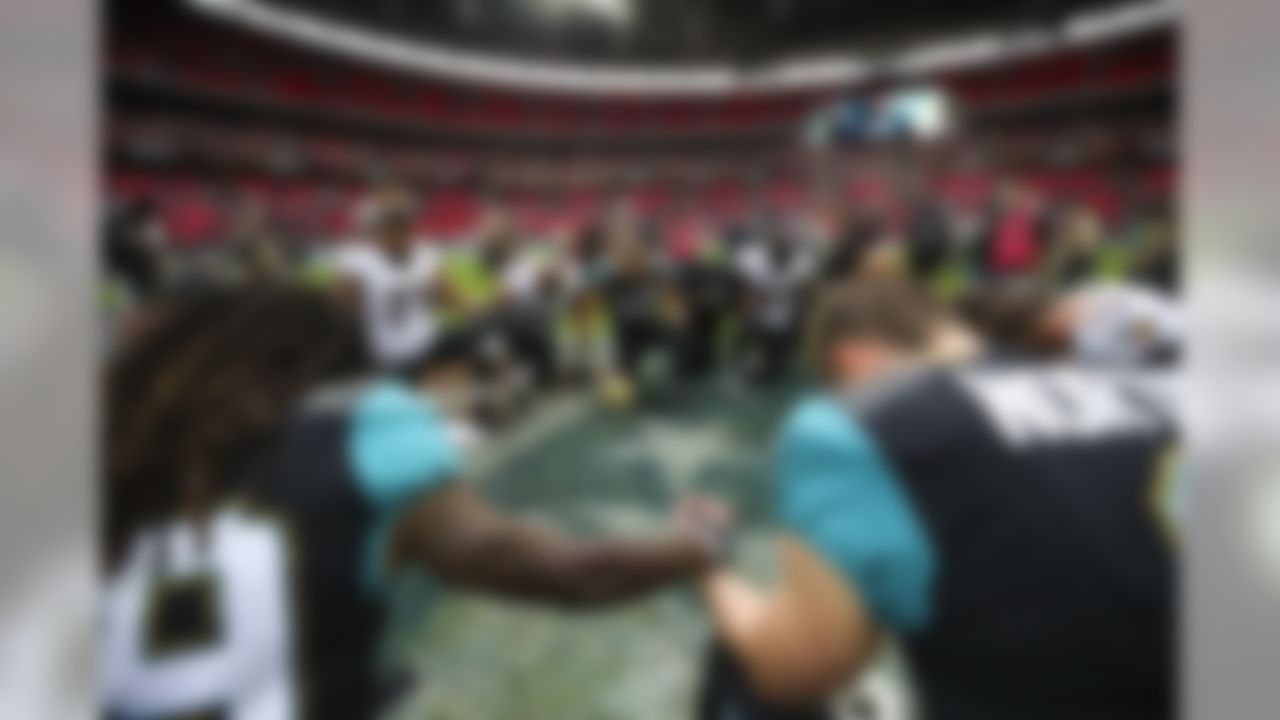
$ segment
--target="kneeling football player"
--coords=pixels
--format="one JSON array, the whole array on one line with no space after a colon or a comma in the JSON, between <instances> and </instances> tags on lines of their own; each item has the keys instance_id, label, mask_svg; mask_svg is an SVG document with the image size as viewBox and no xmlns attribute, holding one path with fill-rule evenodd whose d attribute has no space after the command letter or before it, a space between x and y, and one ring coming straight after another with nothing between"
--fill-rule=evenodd
<instances>
[{"instance_id":1,"label":"kneeling football player","mask_svg":"<svg viewBox=\"0 0 1280 720\"><path fill-rule=\"evenodd\" d=\"M414 565L458 586L508 598L572 607L595 607L623 601L692 576L710 563L717 544L706 520L683 524L668 536L649 540L577 540L494 509L459 479L459 462L441 413L416 392L394 380L370 380L357 326L343 309L325 298L281 288L180 299L118 358L109 382L105 486L105 583L102 638L102 705L108 718L351 719L375 717L393 695L394 677L374 661L385 614L379 592L395 569Z\"/></svg>"},{"instance_id":2,"label":"kneeling football player","mask_svg":"<svg viewBox=\"0 0 1280 720\"><path fill-rule=\"evenodd\" d=\"M767 592L720 568L706 574L701 585L719 636L701 702L704 719L807 720L832 717L826 704L839 687L868 667L882 634L896 633L904 647L924 719L1168 718L1174 714L1174 578L1168 515L1173 433L1167 373L1051 365L1006 365L952 355L944 366L936 358L937 333L948 321L930 301L906 286L865 283L837 289L826 298L815 319L816 343L827 388L797 406L782 431L776 463L777 509L786 527L779 541L780 581Z\"/></svg>"}]
</instances>

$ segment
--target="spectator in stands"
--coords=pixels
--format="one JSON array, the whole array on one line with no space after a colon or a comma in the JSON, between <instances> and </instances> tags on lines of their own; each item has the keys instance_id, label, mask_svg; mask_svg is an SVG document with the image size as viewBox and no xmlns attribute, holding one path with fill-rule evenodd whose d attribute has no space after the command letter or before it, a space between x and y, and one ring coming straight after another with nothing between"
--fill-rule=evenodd
<instances>
[{"instance_id":1,"label":"spectator in stands","mask_svg":"<svg viewBox=\"0 0 1280 720\"><path fill-rule=\"evenodd\" d=\"M984 240L980 248L982 256L980 265L989 276L1005 277L1029 273L1037 268L1042 258L1042 216L1037 197L1031 189L1017 180L1006 180L998 190Z\"/></svg>"}]
</instances>

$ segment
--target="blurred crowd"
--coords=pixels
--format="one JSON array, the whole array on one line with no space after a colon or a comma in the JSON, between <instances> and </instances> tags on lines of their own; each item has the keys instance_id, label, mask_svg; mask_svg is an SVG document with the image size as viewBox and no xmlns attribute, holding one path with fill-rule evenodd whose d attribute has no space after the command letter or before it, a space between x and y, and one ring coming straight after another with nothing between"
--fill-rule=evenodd
<instances>
[{"instance_id":1,"label":"blurred crowd","mask_svg":"<svg viewBox=\"0 0 1280 720\"><path fill-rule=\"evenodd\" d=\"M485 395L490 416L507 419L539 393L574 383L596 387L608 403L659 402L686 383L711 379L739 389L785 382L802 364L806 310L825 282L853 277L896 277L922 284L1003 352L1127 361L1158 361L1174 357L1180 342L1176 226L1168 199L1159 194L1134 195L1112 208L1014 176L999 177L976 202L956 203L913 170L891 172L893 193L826 193L814 182L808 202L784 207L760 199L730 223L702 222L695 206L661 223L620 197L573 231L535 235L525 231L502 202L489 202L477 227L462 241L423 237L415 219L434 198L406 183L377 182L356 205L348 234L326 243L290 243L275 235L262 204L247 205L227 226L224 241L190 249L175 245L154 206L142 197L114 206L105 221L107 278L101 302L110 337L126 330L131 309L159 294L208 285L299 283L330 289L346 298L366 320L370 352L389 371L416 374L460 368Z\"/></svg>"}]
</instances>

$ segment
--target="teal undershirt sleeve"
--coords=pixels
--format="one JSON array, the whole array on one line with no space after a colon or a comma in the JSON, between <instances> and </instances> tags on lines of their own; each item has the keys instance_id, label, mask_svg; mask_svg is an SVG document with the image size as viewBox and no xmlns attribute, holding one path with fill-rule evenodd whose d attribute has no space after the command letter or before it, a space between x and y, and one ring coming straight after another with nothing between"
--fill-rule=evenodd
<instances>
[{"instance_id":1,"label":"teal undershirt sleeve","mask_svg":"<svg viewBox=\"0 0 1280 720\"><path fill-rule=\"evenodd\" d=\"M918 632L929 624L931 608L931 587L936 571L937 558L924 526L897 476L873 441L847 408L828 397L816 397L803 401L786 421L776 456L777 500L782 522L854 585L880 626L907 633Z\"/></svg>"},{"instance_id":2,"label":"teal undershirt sleeve","mask_svg":"<svg viewBox=\"0 0 1280 720\"><path fill-rule=\"evenodd\" d=\"M360 490L377 515L373 535L369 540L366 575L371 591L380 591L384 582L384 561L390 532L401 513L415 501L445 486L457 477L461 465L458 453L450 438L446 420L423 396L407 385L389 380L370 385L354 407L349 439L348 456Z\"/></svg>"}]
</instances>

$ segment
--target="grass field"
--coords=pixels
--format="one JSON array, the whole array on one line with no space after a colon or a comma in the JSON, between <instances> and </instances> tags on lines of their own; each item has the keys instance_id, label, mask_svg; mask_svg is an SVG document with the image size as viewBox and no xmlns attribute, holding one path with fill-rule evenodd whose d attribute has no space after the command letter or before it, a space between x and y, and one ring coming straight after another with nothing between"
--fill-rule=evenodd
<instances>
[{"instance_id":1,"label":"grass field","mask_svg":"<svg viewBox=\"0 0 1280 720\"><path fill-rule=\"evenodd\" d=\"M612 611L590 615L563 613L504 604L440 588L422 580L400 592L401 648L426 677L423 688L396 717L460 720L545 719L566 720L682 720L688 717L709 630L689 588L676 588ZM760 575L769 573L768 533L771 527L767 498L770 437L791 393L783 391L732 396L708 387L680 392L680 400L657 410L629 413L610 411L583 397L556 398L541 406L521 427L482 450L475 459L473 477L500 504L539 515L581 533L644 534L665 526L671 506L682 493L694 491L720 494L732 503L743 524L739 560Z\"/></svg>"},{"instance_id":2,"label":"grass field","mask_svg":"<svg viewBox=\"0 0 1280 720\"><path fill-rule=\"evenodd\" d=\"M467 720L689 720L710 629L691 589L681 586L614 610L595 614L565 613L502 603L441 588L422 580L407 582L399 597L399 648L423 674L423 687L392 719ZM705 387L684 389L660 409L619 414L583 397L560 397L543 404L519 428L476 454L472 476L498 504L538 515L578 533L620 535L652 533L665 526L672 505L682 493L713 493L731 503L741 524L735 562L750 575L766 580L772 573L771 448L775 429L797 391L788 388L739 394ZM893 656L871 682L894 686ZM901 705L892 686L876 693L881 707ZM904 715L897 710L877 715L878 720L896 720Z\"/></svg>"}]
</instances>

